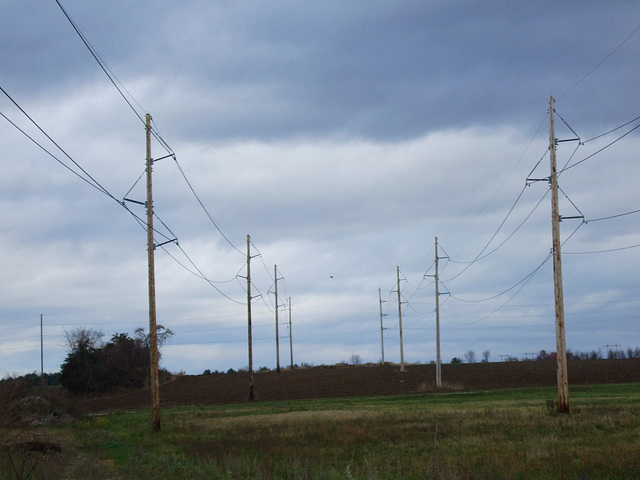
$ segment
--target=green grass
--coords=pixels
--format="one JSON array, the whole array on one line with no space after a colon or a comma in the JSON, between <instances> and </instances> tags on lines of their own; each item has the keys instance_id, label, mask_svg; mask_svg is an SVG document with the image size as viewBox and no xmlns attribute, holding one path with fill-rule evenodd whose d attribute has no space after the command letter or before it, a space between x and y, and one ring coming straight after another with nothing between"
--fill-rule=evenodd
<instances>
[{"instance_id":1,"label":"green grass","mask_svg":"<svg viewBox=\"0 0 640 480\"><path fill-rule=\"evenodd\" d=\"M222 406L163 409L162 414L162 432L151 433L151 412L123 412L76 421L70 432L79 455L94 459L93 469L104 473L94 478L174 479L576 479L640 479L640 384L576 387L571 390L571 415L549 413L546 401L556 397L555 389L543 388L435 394L277 402L261 402Z\"/></svg>"}]
</instances>

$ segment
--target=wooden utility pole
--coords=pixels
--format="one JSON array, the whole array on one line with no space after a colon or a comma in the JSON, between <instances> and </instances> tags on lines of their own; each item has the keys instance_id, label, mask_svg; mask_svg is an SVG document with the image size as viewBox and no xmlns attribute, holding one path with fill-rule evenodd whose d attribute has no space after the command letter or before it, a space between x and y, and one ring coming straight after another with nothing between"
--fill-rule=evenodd
<instances>
[{"instance_id":1,"label":"wooden utility pole","mask_svg":"<svg viewBox=\"0 0 640 480\"><path fill-rule=\"evenodd\" d=\"M556 143L554 121L554 98L549 97L549 110L550 128L549 133L551 197L552 217L552 240L555 300L557 372L558 396L557 401L559 413L570 413L569 402L565 331L561 259L560 229L559 224L560 220L558 200L558 177L556 161Z\"/></svg>"},{"instance_id":2,"label":"wooden utility pole","mask_svg":"<svg viewBox=\"0 0 640 480\"><path fill-rule=\"evenodd\" d=\"M151 146L151 115L146 113L146 164L147 196L146 206L147 214L147 231L148 265L149 315L149 336L150 358L150 372L152 399L152 427L153 431L160 431L161 427L159 385L158 365L159 364L156 317L155 284L154 250L155 248L153 234L153 212L152 189L152 169Z\"/></svg>"},{"instance_id":3,"label":"wooden utility pole","mask_svg":"<svg viewBox=\"0 0 640 480\"><path fill-rule=\"evenodd\" d=\"M249 368L249 400L254 400L254 382L253 365L252 342L252 330L251 307L252 298L251 295L251 282L250 263L251 259L250 250L250 235L247 235L247 295L248 317L248 346Z\"/></svg>"},{"instance_id":4,"label":"wooden utility pole","mask_svg":"<svg viewBox=\"0 0 640 480\"><path fill-rule=\"evenodd\" d=\"M381 290L379 287L379 296L380 316L380 320L381 342L382 365L386 364L385 363L384 352L384 336L383 332L384 332L383 320L382 303L383 303L381 295Z\"/></svg>"},{"instance_id":5,"label":"wooden utility pole","mask_svg":"<svg viewBox=\"0 0 640 480\"><path fill-rule=\"evenodd\" d=\"M277 268L274 264L275 298L275 325L276 343L276 347L277 366L276 368L278 374L281 370L280 366L279 345L279 330L278 307L278 291L277 284L278 286Z\"/></svg>"},{"instance_id":6,"label":"wooden utility pole","mask_svg":"<svg viewBox=\"0 0 640 480\"><path fill-rule=\"evenodd\" d=\"M403 341L402 317L401 300L400 279L399 266L397 266L397 287L398 303L399 325L400 352L400 371L403 372L405 371L404 364Z\"/></svg>"},{"instance_id":7,"label":"wooden utility pole","mask_svg":"<svg viewBox=\"0 0 640 480\"><path fill-rule=\"evenodd\" d=\"M289 297L289 328L290 352L291 370L295 369L294 368L293 356L292 343L292 327L291 314L292 316L291 309L291 297Z\"/></svg>"},{"instance_id":8,"label":"wooden utility pole","mask_svg":"<svg viewBox=\"0 0 640 480\"><path fill-rule=\"evenodd\" d=\"M41 313L40 318L40 328L41 350L41 376L40 383L41 389L44 389L45 384L44 377L43 356L43 316Z\"/></svg>"},{"instance_id":9,"label":"wooden utility pole","mask_svg":"<svg viewBox=\"0 0 640 480\"><path fill-rule=\"evenodd\" d=\"M439 306L439 277L438 271L439 261L438 252L438 240L435 236L435 283L436 327L436 347L437 351L436 366L436 388L441 388L441 361L440 338Z\"/></svg>"}]
</instances>

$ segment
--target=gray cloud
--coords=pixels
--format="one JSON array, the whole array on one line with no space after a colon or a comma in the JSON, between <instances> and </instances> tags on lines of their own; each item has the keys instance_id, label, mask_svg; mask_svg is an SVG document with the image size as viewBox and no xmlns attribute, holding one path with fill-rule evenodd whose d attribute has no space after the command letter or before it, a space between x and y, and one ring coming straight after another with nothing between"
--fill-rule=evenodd
<instances>
[{"instance_id":1,"label":"gray cloud","mask_svg":"<svg viewBox=\"0 0 640 480\"><path fill-rule=\"evenodd\" d=\"M257 363L273 366L273 263L285 279L281 296L292 296L296 362L339 362L358 352L368 361L379 360L378 287L385 298L388 359L398 360L396 267L400 265L406 309L406 352L410 361L428 361L434 357L434 287L431 279L435 235L448 259L442 261L443 302L441 311L446 360L472 349L514 355L554 347L551 263L547 262L529 278L550 252L550 217L546 182L524 186L527 176L542 157L532 176L548 176L548 127L545 118L549 93L557 96L557 111L584 141L636 117L638 34L616 49L636 27L637 8L627 2L536 4L453 2L370 2L366 4L268 2L176 2L88 4L70 0L65 7L118 78L153 117L196 191L237 251L226 242L202 211L171 158L154 165L154 206L187 253L224 296L207 284L174 244L157 251L158 319L177 333L163 359L171 370L234 369L246 363L245 234L254 241L255 309ZM0 188L0 260L5 274L0 284L0 363L6 372L33 370L38 352L39 313L46 315L47 370L56 370L64 357L63 331L79 325L96 326L108 335L146 325L146 238L143 230L122 207L75 177L1 119ZM74 159L120 201L144 169L144 130L54 4L30 5L12 2L0 8L0 46L4 52L1 84ZM637 344L637 248L598 254L583 253L639 245L636 214L600 222L563 221L568 338L573 349L598 349L604 342ZM635 209L637 139L634 133L561 176L563 216L580 210L588 221ZM560 165L576 163L626 131L584 144L561 143L558 152ZM56 150L2 97L0 110L50 149ZM558 138L571 138L574 133L558 118ZM142 182L129 193L129 198L145 199ZM524 187L522 197L501 229L497 230ZM470 266L466 262L492 251L504 241L504 246ZM165 153L154 141L154 157Z\"/></svg>"}]
</instances>

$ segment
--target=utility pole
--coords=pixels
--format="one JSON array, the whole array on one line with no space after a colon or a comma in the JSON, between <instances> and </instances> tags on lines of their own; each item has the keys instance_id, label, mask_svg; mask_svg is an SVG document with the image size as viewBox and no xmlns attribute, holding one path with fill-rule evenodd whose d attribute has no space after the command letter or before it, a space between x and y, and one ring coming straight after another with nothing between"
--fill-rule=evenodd
<instances>
[{"instance_id":1,"label":"utility pole","mask_svg":"<svg viewBox=\"0 0 640 480\"><path fill-rule=\"evenodd\" d=\"M293 356L292 343L292 331L291 310L291 297L289 297L289 328L290 352L291 370L295 369L294 368Z\"/></svg>"},{"instance_id":2,"label":"utility pole","mask_svg":"<svg viewBox=\"0 0 640 480\"><path fill-rule=\"evenodd\" d=\"M607 350L607 358L609 359L618 357L618 352L621 345L617 344L605 344L607 345L603 345ZM615 350L612 349L613 346Z\"/></svg>"},{"instance_id":3,"label":"utility pole","mask_svg":"<svg viewBox=\"0 0 640 480\"><path fill-rule=\"evenodd\" d=\"M149 305L149 324L150 370L152 401L152 428L154 432L160 431L161 427L158 364L158 349L156 315L154 254L153 221L152 180L151 135L151 115L146 113L146 164L147 198L146 204L147 216L148 275Z\"/></svg>"},{"instance_id":4,"label":"utility pole","mask_svg":"<svg viewBox=\"0 0 640 480\"><path fill-rule=\"evenodd\" d=\"M570 413L569 402L568 382L564 312L561 258L560 233L559 224L560 220L558 200L558 177L556 161L556 143L554 121L554 99L550 95L549 102L549 133L550 167L551 200L552 216L552 239L554 282L556 329L557 376L558 392L557 404L559 413Z\"/></svg>"},{"instance_id":5,"label":"utility pole","mask_svg":"<svg viewBox=\"0 0 640 480\"><path fill-rule=\"evenodd\" d=\"M383 320L382 303L383 303L381 295L381 290L379 287L379 294L380 316L380 320L381 342L382 364L383 365L385 364L384 349L384 336L383 332L384 332Z\"/></svg>"},{"instance_id":6,"label":"utility pole","mask_svg":"<svg viewBox=\"0 0 640 480\"><path fill-rule=\"evenodd\" d=\"M43 357L43 316L44 315L40 314L40 324L41 354L41 377L40 382L41 390L45 389L44 388L45 383L44 378Z\"/></svg>"},{"instance_id":7,"label":"utility pole","mask_svg":"<svg viewBox=\"0 0 640 480\"><path fill-rule=\"evenodd\" d=\"M400 279L399 266L397 266L397 286L398 304L399 326L400 351L400 371L403 372L405 371L404 364L403 341L402 318L401 300Z\"/></svg>"},{"instance_id":8,"label":"utility pole","mask_svg":"<svg viewBox=\"0 0 640 480\"><path fill-rule=\"evenodd\" d=\"M278 266L274 265L274 270L275 292L275 324L276 342L277 372L279 374L281 370L280 366L279 345L279 330L278 307L278 287L277 289L278 282L277 271L277 267Z\"/></svg>"},{"instance_id":9,"label":"utility pole","mask_svg":"<svg viewBox=\"0 0 640 480\"><path fill-rule=\"evenodd\" d=\"M252 298L251 295L251 282L250 263L251 259L250 250L250 235L247 235L247 294L248 316L248 345L249 367L249 400L254 400L254 382L253 365L252 342L252 330L251 307Z\"/></svg>"},{"instance_id":10,"label":"utility pole","mask_svg":"<svg viewBox=\"0 0 640 480\"><path fill-rule=\"evenodd\" d=\"M439 283L438 268L439 264L438 247L438 240L435 236L435 283L436 327L436 347L437 351L436 364L436 388L441 388L441 361L440 338L439 308Z\"/></svg>"}]
</instances>

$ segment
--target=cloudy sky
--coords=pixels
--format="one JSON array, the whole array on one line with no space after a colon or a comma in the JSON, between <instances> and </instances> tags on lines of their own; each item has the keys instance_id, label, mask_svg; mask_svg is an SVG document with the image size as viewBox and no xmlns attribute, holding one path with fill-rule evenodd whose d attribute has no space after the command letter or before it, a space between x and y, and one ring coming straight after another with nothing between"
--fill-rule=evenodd
<instances>
[{"instance_id":1,"label":"cloudy sky","mask_svg":"<svg viewBox=\"0 0 640 480\"><path fill-rule=\"evenodd\" d=\"M145 216L143 207L122 199L144 200L145 114L152 114L156 136L151 146L154 158L176 154L153 165L156 244L178 238L155 251L158 322L175 333L163 350L163 367L192 374L247 366L247 234L251 236L252 311L255 367L276 365L275 294L277 278L281 365L289 366L289 298L295 363L332 364L358 355L367 363L381 360L380 307L383 313L385 361L400 361L397 270L399 266L405 362L428 362L435 359L435 240L438 236L442 361L489 349L492 362L555 348L555 332L549 183L549 96L555 97L557 137L558 152L561 215L567 218L561 223L567 348L577 351L640 347L640 199L638 194L639 104L640 4L627 1L536 2L412 1L325 2L164 0L152 2L62 0L61 4L102 62L100 66L55 0L4 0L0 5L0 220L0 375L40 370L40 314L44 315L44 370L57 371L66 354L64 332L84 325L110 336L148 326L146 232L132 215Z\"/></svg>"}]
</instances>

